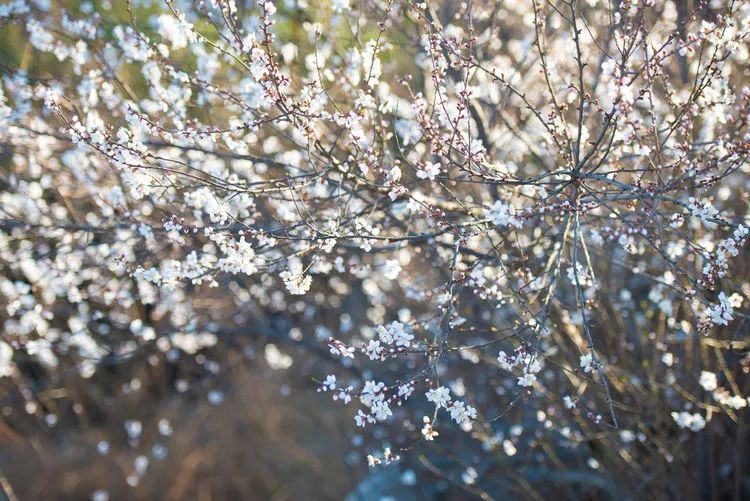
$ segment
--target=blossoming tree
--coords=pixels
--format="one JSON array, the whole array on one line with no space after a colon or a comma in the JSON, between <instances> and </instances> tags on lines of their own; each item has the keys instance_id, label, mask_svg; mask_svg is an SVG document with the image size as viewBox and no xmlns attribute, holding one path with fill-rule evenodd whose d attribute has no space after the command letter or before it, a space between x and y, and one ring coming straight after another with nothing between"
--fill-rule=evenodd
<instances>
[{"instance_id":1,"label":"blossoming tree","mask_svg":"<svg viewBox=\"0 0 750 501\"><path fill-rule=\"evenodd\" d=\"M206 352L232 335L300 346L319 361L313 374L322 406L330 395L351 416L351 431L369 437L359 449L371 465L407 464L480 496L522 491L528 494L558 481L575 489L690 492L745 494L748 377L746 304L750 295L746 257L750 132L750 4L741 1L563 0L432 2L385 0L284 1L148 0L84 2L69 11L59 1L15 0L0 4L0 32L27 40L27 49L1 57L0 134L3 150L0 172L0 376L13 386L63 384L70 373L85 378L144 351L157 363ZM737 449L685 448L697 435L737 441ZM673 462L699 472L678 483L668 473ZM265 356L273 368L292 364L277 348ZM527 476L501 477L508 464L526 464ZM603 486L597 474L617 481ZM149 461L134 469L143 476ZM716 475L735 479L722 485Z\"/></svg>"}]
</instances>

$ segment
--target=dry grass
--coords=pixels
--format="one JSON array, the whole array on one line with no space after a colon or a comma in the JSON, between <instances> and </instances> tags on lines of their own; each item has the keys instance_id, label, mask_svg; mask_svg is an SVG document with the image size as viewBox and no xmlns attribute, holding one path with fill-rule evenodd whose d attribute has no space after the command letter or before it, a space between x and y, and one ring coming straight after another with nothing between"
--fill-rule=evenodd
<instances>
[{"instance_id":1,"label":"dry grass","mask_svg":"<svg viewBox=\"0 0 750 501\"><path fill-rule=\"evenodd\" d=\"M4 408L5 418L0 424L0 471L18 499L85 499L98 489L107 489L113 499L262 499L287 500L307 498L322 499L339 499L355 485L356 473L342 461L348 442L339 421L344 416L324 413L318 394L311 390L311 382L293 369L281 372L272 371L259 360L247 360L236 354L223 372L182 395L165 383L171 378L162 369L144 368L135 361L94 376L95 381L68 381L65 402L74 402L69 409L59 409L60 423L50 429L41 418L29 419L19 398L12 398ZM133 470L133 460L140 454L148 455L151 461L148 470L136 487L127 486L126 479ZM139 419L144 425L138 446L130 446L122 423L126 419ZM137 372L143 381L140 391L124 395L117 388ZM225 389L225 401L219 406L210 405L205 396L208 385ZM170 437L159 437L157 422L163 418L169 419L174 431ZM168 456L160 461L153 458L150 450L157 441L168 447ZM109 454L102 456L96 452L97 441L105 439L111 444ZM284 397L279 390L283 382L290 385L291 396ZM41 394L40 401L56 402L49 390Z\"/></svg>"}]
</instances>

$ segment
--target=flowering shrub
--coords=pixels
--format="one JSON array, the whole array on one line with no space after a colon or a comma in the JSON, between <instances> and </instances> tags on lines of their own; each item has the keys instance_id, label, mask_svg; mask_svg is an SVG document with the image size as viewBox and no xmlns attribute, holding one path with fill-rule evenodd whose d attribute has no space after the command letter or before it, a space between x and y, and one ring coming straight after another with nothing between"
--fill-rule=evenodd
<instances>
[{"instance_id":1,"label":"flowering shrub","mask_svg":"<svg viewBox=\"0 0 750 501\"><path fill-rule=\"evenodd\" d=\"M192 357L206 374L220 374L222 364L206 358L228 338L264 339L267 365L285 371L295 362L282 345L301 347L319 362L312 372L321 402L328 394L348 415L357 455L351 462L408 469L480 496L540 495L561 482L570 492L748 494L744 448L748 382L746 307L750 298L745 249L748 233L750 5L744 2L560 1L429 3L394 0L313 2L113 1L110 9L87 1L70 10L58 2L14 0L0 5L1 33L28 41L24 54L4 55L0 107L0 135L3 145L0 209L1 376L36 414L34 385L65 385L69 374L94 381L101 370L145 352L154 366ZM149 458L140 454L127 481L133 487L148 472ZM143 423L123 421L128 438L137 442ZM226 396L212 389L207 401L220 407ZM507 465L522 465L527 471L506 477ZM93 498L108 499L106 485Z\"/></svg>"}]
</instances>

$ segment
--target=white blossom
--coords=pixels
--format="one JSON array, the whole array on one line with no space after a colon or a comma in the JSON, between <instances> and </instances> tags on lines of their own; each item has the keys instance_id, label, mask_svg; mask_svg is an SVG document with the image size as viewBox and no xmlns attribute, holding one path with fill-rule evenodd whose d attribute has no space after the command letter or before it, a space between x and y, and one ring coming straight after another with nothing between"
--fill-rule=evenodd
<instances>
[{"instance_id":1,"label":"white blossom","mask_svg":"<svg viewBox=\"0 0 750 501\"><path fill-rule=\"evenodd\" d=\"M445 407L451 400L450 394L450 390L445 387L441 386L439 387L430 389L426 393L427 400L436 404L437 407Z\"/></svg>"},{"instance_id":2,"label":"white blossom","mask_svg":"<svg viewBox=\"0 0 750 501\"><path fill-rule=\"evenodd\" d=\"M508 205L497 199L489 209L485 209L484 216L491 221L494 226L514 226L520 229L521 225L521 221L515 216L512 208Z\"/></svg>"},{"instance_id":3,"label":"white blossom","mask_svg":"<svg viewBox=\"0 0 750 501\"><path fill-rule=\"evenodd\" d=\"M703 389L707 391L714 391L717 387L717 378L715 373L707 371L701 371L699 382Z\"/></svg>"},{"instance_id":4,"label":"white blossom","mask_svg":"<svg viewBox=\"0 0 750 501\"><path fill-rule=\"evenodd\" d=\"M692 414L684 411L680 412L673 412L670 414L679 427L683 428L687 428L695 432L702 430L705 426L706 422L702 415L696 413Z\"/></svg>"},{"instance_id":5,"label":"white blossom","mask_svg":"<svg viewBox=\"0 0 750 501\"><path fill-rule=\"evenodd\" d=\"M584 373L590 373L594 371L595 365L594 359L593 357L593 353L588 353L580 356L579 366L584 370Z\"/></svg>"},{"instance_id":6,"label":"white blossom","mask_svg":"<svg viewBox=\"0 0 750 501\"><path fill-rule=\"evenodd\" d=\"M452 419L458 424L461 424L476 418L477 414L475 409L471 406L459 401L454 401L452 405L448 408Z\"/></svg>"}]
</instances>

